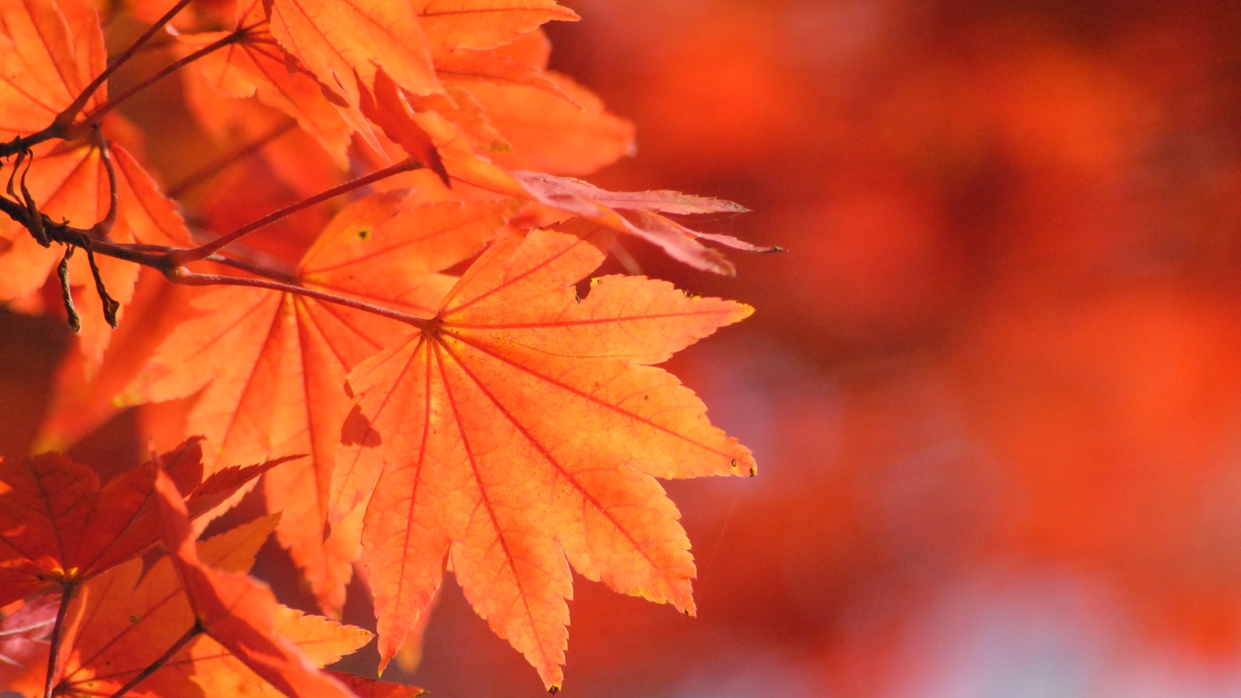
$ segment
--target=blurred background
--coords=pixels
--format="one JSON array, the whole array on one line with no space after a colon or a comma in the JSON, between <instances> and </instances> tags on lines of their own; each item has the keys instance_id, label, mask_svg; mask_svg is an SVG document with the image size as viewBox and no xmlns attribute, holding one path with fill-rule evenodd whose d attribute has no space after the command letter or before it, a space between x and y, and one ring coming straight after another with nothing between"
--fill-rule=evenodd
<instances>
[{"instance_id":1,"label":"blurred background","mask_svg":"<svg viewBox=\"0 0 1241 698\"><path fill-rule=\"evenodd\" d=\"M755 480L671 482L699 561L698 619L577 581L565 696L707 697L903 697L1241 696L1241 6L1234 2L874 0L567 0L584 21L550 25L554 66L597 91L611 110L637 123L638 155L589 178L609 189L669 188L737 200L755 212L689 224L790 250L783 255L732 256L740 268L736 280L697 274L636 243L627 245L645 271L701 293L740 299L757 307L756 315L681 354L670 367L705 398L713 420L755 450L761 469ZM456 587L447 583L415 681L440 696L536 696L542 693L529 666L472 614Z\"/></svg>"},{"instance_id":2,"label":"blurred background","mask_svg":"<svg viewBox=\"0 0 1241 698\"><path fill-rule=\"evenodd\" d=\"M638 155L589 178L609 190L671 189L737 200L755 212L687 220L695 228L789 248L783 255L731 255L740 270L735 280L694 272L633 241L625 245L645 272L700 293L739 299L757 307L756 315L681 354L668 366L705 399L714 421L757 452L758 478L669 483L699 560L698 619L577 580L564 696L854 698L1241 697L1241 3L1229 2L1022 0L564 0L584 21L550 26L554 66L598 92L612 111L637 123ZM441 697L545 696L533 669L474 614L450 580L428 626L423 664L411 675L392 666L385 679L415 682ZM28 402L32 389L47 393L67 333L57 321L4 312L0 348L0 454L27 450L44 408ZM286 602L310 606L278 547L269 543L262 574ZM372 625L365 589L354 584L345 620ZM110 449L106 430L74 448L83 457ZM372 648L346 668L370 672L377 660Z\"/></svg>"}]
</instances>

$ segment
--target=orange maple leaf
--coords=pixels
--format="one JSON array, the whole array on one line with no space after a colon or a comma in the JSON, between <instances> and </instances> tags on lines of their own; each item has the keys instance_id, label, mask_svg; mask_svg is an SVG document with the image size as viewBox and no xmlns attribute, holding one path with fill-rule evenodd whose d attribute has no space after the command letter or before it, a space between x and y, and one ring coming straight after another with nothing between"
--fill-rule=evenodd
<instances>
[{"instance_id":1,"label":"orange maple leaf","mask_svg":"<svg viewBox=\"0 0 1241 698\"><path fill-rule=\"evenodd\" d=\"M496 163L508 169L531 169L556 174L585 175L635 152L633 124L607 112L599 98L567 77L553 73L538 73L548 85L500 84L494 80L473 82L465 86L481 103L490 121L511 145L511 152L496 153L492 156Z\"/></svg>"},{"instance_id":2,"label":"orange maple leaf","mask_svg":"<svg viewBox=\"0 0 1241 698\"><path fill-rule=\"evenodd\" d=\"M420 95L441 91L431 62L429 45L413 9L409 4L388 2L384 0L272 0L268 7L271 33L286 50L304 63L322 82L352 105L359 105L359 89L371 89L377 71L382 69L402 87Z\"/></svg>"},{"instance_id":3,"label":"orange maple leaf","mask_svg":"<svg viewBox=\"0 0 1241 698\"><path fill-rule=\"evenodd\" d=\"M411 328L400 322L295 294L245 288L227 288L202 296L195 304L202 315L185 321L161 345L127 401L161 401L188 396L207 386L190 415L185 431L204 434L219 454L210 461L239 462L288 453L308 453L311 457L270 474L264 485L270 510L284 512L277 536L303 570L323 608L331 615L339 612L357 550L355 529L324 539L331 474L341 426L351 403L343 389L346 375L357 363L403 337ZM475 253L523 205L518 200L420 203L403 190L365 198L340 212L301 261L295 278L307 288L333 292L423 317L430 317L456 278L438 272Z\"/></svg>"},{"instance_id":4,"label":"orange maple leaf","mask_svg":"<svg viewBox=\"0 0 1241 698\"><path fill-rule=\"evenodd\" d=\"M750 315L750 307L728 301L688 297L667 283L636 277L597 278L587 299L577 300L573 285L602 263L614 233L594 225L578 234L540 231L499 239L462 277L434 318L399 344L359 365L348 377L358 402L344 428L333 484L333 517L341 517L368 498L363 533L364 558L377 612L382 662L390 661L441 582L447 555L467 598L494 630L527 656L551 690L560 687L567 634L570 569L624 592L694 611L690 583L695 571L677 511L655 479L754 473L751 451L708 423L702 403L670 374L650 366L720 327Z\"/></svg>"},{"instance_id":5,"label":"orange maple leaf","mask_svg":"<svg viewBox=\"0 0 1241 698\"><path fill-rule=\"evenodd\" d=\"M62 110L70 106L83 90L103 69L107 60L103 36L93 3L82 0L8 0L0 4L0 115L0 141L30 135L49 126ZM103 101L107 94L102 86L86 103L91 108Z\"/></svg>"},{"instance_id":6,"label":"orange maple leaf","mask_svg":"<svg viewBox=\"0 0 1241 698\"><path fill-rule=\"evenodd\" d=\"M489 49L506 45L550 20L573 21L578 19L577 13L550 0L415 0L414 5L431 49L441 51L459 48L474 49Z\"/></svg>"},{"instance_id":7,"label":"orange maple leaf","mask_svg":"<svg viewBox=\"0 0 1241 698\"><path fill-rule=\"evenodd\" d=\"M237 3L236 31L242 32L241 38L226 47L199 60L197 64L208 85L223 95L234 98L256 97L263 104L279 109L295 119L304 130L313 135L342 167L347 161L346 151L353 129L325 94L324 89L311 73L295 59L284 52L272 35L260 0ZM205 32L180 36L180 40L190 47L201 48L227 36L229 32Z\"/></svg>"}]
</instances>

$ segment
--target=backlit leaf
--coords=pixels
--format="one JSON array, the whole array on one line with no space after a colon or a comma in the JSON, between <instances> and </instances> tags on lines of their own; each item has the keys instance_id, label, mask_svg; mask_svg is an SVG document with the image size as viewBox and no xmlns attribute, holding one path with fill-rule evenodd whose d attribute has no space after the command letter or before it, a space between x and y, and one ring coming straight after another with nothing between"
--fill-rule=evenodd
<instances>
[{"instance_id":1,"label":"backlit leaf","mask_svg":"<svg viewBox=\"0 0 1241 698\"><path fill-rule=\"evenodd\" d=\"M576 234L542 231L498 240L460 280L431 324L356 368L348 379L360 402L346 422L333 485L334 515L341 515L369 497L362 541L379 623L381 658L390 660L437 589L448 557L467 598L494 630L526 655L550 689L561 684L571 585L570 568L620 591L694 611L690 588L694 568L676 510L654 478L753 474L751 452L708 423L702 403L670 375L648 365L750 313L749 307L714 299L688 298L668 284L641 279L603 279L583 302L576 299L573 284L599 266L613 237L605 228L590 228Z\"/></svg>"}]
</instances>

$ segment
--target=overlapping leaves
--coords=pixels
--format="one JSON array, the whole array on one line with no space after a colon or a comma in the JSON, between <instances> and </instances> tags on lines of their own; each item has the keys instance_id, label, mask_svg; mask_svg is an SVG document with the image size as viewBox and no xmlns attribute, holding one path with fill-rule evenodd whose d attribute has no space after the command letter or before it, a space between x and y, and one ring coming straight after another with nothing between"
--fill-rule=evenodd
<instances>
[{"instance_id":1,"label":"overlapping leaves","mask_svg":"<svg viewBox=\"0 0 1241 698\"><path fill-rule=\"evenodd\" d=\"M548 71L543 22L578 18L552 0L244 0L183 14L167 54L191 64L189 112L209 124L202 85L226 100L249 100L239 114L275 115L309 135L328 155L320 180L386 168L393 176L317 225L272 252L246 239L192 259L232 274L228 287L200 294L181 321L161 324L150 361L104 354L110 333L91 324L84 328L83 355L113 386L133 377L119 405L194 398L183 432L206 436L208 481L201 486L196 442L101 485L90 470L54 453L0 466L1 604L57 582L82 591L72 609L77 624L60 664L62 693L98 694L140 677L150 695L173 695L192 684L211 695L250 690L326 696L347 695L346 685L313 669L295 646L302 640L328 643L308 660L320 666L355 648L365 633L284 610L229 556L251 543L194 545L187 516L205 512L263 469L267 507L283 513L275 529L328 614L339 613L355 559L365 565L378 616L381 659L386 665L425 612L449 562L473 606L556 689L561 685L573 570L614 589L695 612L690 583L696 573L678 512L655 478L754 474L751 452L710 424L701 401L655 363L751 312L744 304L688 296L666 283L639 277L604 276L580 299L574 286L600 266L618 233L641 237L696 268L731 275L733 264L702 240L757 251L736 238L697 233L666 214L735 213L736 204L670 192L612 193L574 179L633 152L633 128L570 78ZM189 226L137 158L115 141L135 142L126 123L110 115L103 131L77 128L38 146L16 203L85 228L116 215L100 239L145 252L192 248ZM104 90L82 92L104 66L103 40L93 6L78 0L0 0L1 133L23 138L66 113L90 121L95 110L108 111ZM0 290L6 301L36 297L57 260L28 234L31 222L11 215L0 254ZM229 123L205 131L234 153L220 168L258 156L271 141L247 142ZM134 265L104 258L98 270L122 304L129 301L137 276ZM282 181L237 177L244 200L280 200ZM194 635L155 671L142 672L181 632ZM169 555L154 566L131 558L152 546L159 534ZM307 454L281 466L240 471L223 466ZM114 609L131 589L141 610L126 618ZM202 224L213 212L189 207L189 220ZM151 6L134 8L142 22L159 15ZM161 269L171 279L184 281L183 269ZM284 163L283 177L298 177L297 165ZM87 283L79 267L66 284ZM363 696L375 687L347 680Z\"/></svg>"}]
</instances>

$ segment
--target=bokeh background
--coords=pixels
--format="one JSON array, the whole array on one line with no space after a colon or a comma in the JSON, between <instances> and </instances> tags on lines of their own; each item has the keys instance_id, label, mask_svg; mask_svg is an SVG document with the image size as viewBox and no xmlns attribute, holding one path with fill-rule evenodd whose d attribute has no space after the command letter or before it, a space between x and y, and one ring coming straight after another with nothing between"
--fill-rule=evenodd
<instances>
[{"instance_id":1,"label":"bokeh background","mask_svg":"<svg viewBox=\"0 0 1241 698\"><path fill-rule=\"evenodd\" d=\"M646 273L757 306L756 316L681 354L671 368L703 395L714 420L756 451L761 471L755 480L673 482L700 566L698 619L578 582L564 695L708 698L855 696L966 697L1241 696L1241 6L1236 3L914 0L577 0L582 23L551 26L553 65L597 91L613 111L637 123L638 155L590 178L612 189L670 188L738 200L755 212L708 220L702 228L789 248L785 254L739 257L736 280L686 270L651 250L627 245ZM450 584L430 625L418 683L443 696L537 696L530 669L474 615Z\"/></svg>"},{"instance_id":2,"label":"bokeh background","mask_svg":"<svg viewBox=\"0 0 1241 698\"><path fill-rule=\"evenodd\" d=\"M701 293L740 299L757 307L755 316L680 354L669 367L705 398L714 421L755 450L761 468L757 478L669 483L699 560L698 619L577 580L565 695L586 697L725 698L754 696L951 698L1241 696L1241 6L1235 2L1019 0L565 0L585 21L551 27L554 66L589 86L638 127L638 155L590 178L610 189L668 188L737 200L754 212L695 220L697 228L789 248L785 254L738 256L735 280L693 272L634 242L625 247L645 272ZM544 696L534 671L475 616L450 580L430 621L422 664L412 675L393 667L385 678L421 684L438 697ZM45 404L67 334L57 321L7 312L0 316L0 453L15 455L30 447ZM135 446L115 436L136 431L124 413L74 448L82 459ZM274 543L259 570L289 604L310 605ZM354 584L345 620L371 625L364 589ZM347 665L356 672L374 669L374 650Z\"/></svg>"}]
</instances>

